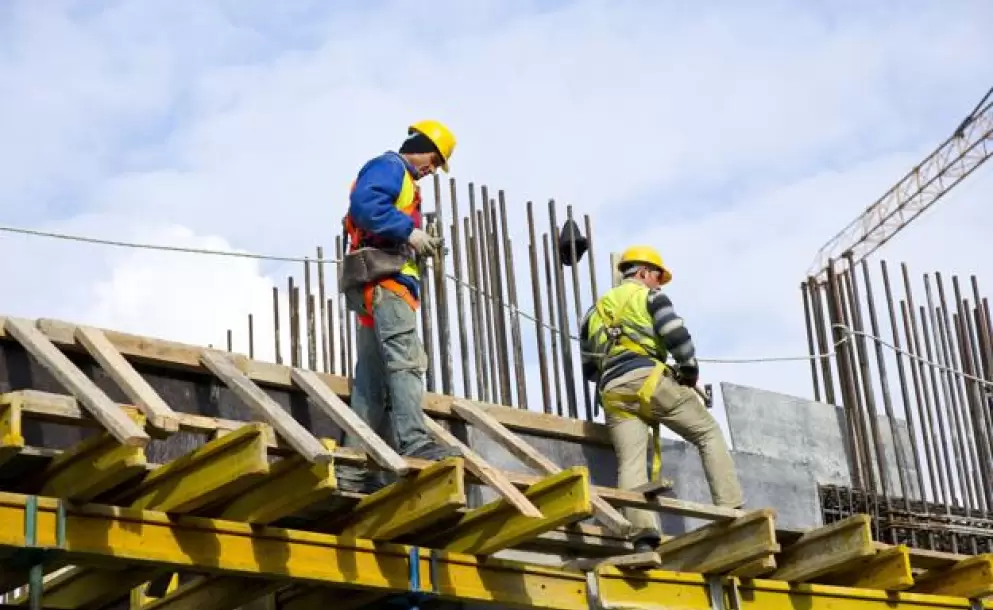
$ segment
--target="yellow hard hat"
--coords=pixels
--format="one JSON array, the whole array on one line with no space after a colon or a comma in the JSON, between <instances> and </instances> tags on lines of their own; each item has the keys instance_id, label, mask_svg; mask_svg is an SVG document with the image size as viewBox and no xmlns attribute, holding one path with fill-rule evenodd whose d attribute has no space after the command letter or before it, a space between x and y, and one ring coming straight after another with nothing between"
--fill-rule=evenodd
<instances>
[{"instance_id":1,"label":"yellow hard hat","mask_svg":"<svg viewBox=\"0 0 993 610\"><path fill-rule=\"evenodd\" d=\"M633 246L624 251L618 264L618 270L628 264L637 263L650 265L655 267L662 271L662 276L661 284L665 284L672 280L672 274L665 265L658 251L649 246Z\"/></svg>"},{"instance_id":2,"label":"yellow hard hat","mask_svg":"<svg viewBox=\"0 0 993 610\"><path fill-rule=\"evenodd\" d=\"M437 148L443 159L442 169L447 173L449 169L448 163L454 151L456 145L456 141L455 137L452 133L445 125L438 121L432 120L424 120L412 124L408 129L408 135L418 131L432 141Z\"/></svg>"}]
</instances>

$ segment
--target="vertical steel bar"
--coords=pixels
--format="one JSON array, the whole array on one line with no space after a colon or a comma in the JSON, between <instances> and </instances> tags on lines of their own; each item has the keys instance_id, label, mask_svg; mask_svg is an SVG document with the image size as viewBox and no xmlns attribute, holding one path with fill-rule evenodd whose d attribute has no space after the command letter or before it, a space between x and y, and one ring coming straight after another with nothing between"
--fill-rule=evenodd
<instances>
[{"instance_id":1,"label":"vertical steel bar","mask_svg":"<svg viewBox=\"0 0 993 610\"><path fill-rule=\"evenodd\" d=\"M596 261L595 261L591 220L589 215L585 213L584 218L587 242L587 254L590 277L591 305L598 300L598 294L596 274ZM594 417L598 417L600 410L600 402L594 398L593 402L594 412Z\"/></svg>"},{"instance_id":2,"label":"vertical steel bar","mask_svg":"<svg viewBox=\"0 0 993 610\"><path fill-rule=\"evenodd\" d=\"M968 403L970 419L969 429L976 445L976 466L975 470L977 490L984 515L988 516L993 508L993 461L983 413L982 387L973 379L963 377ZM958 277L953 275L952 282L958 313L958 341L964 373L973 378L978 378L981 374L974 344L968 299L963 299Z\"/></svg>"},{"instance_id":3,"label":"vertical steel bar","mask_svg":"<svg viewBox=\"0 0 993 610\"><path fill-rule=\"evenodd\" d=\"M930 366L924 361L920 330L917 323L915 307L909 276L909 272L906 263L901 263L901 267L910 327L912 331L912 349L918 370L927 413L930 432L925 440L931 442L935 461L935 467L938 477L946 514L950 513L952 499L949 482L945 479L946 467L943 461L943 457L947 457L947 448L941 440L939 428L936 424L936 411L932 403L932 394L929 384L927 372ZM911 334L908 332L908 345L911 339Z\"/></svg>"},{"instance_id":4,"label":"vertical steel bar","mask_svg":"<svg viewBox=\"0 0 993 610\"><path fill-rule=\"evenodd\" d=\"M558 338L556 330L557 322L556 316L555 295L553 287L553 273L551 267L552 261L549 249L548 233L542 235L546 286L548 294L548 304L550 332L550 351L552 355L552 367L554 378L553 388L555 392L556 414L563 417L564 408L560 378L558 347Z\"/></svg>"},{"instance_id":5,"label":"vertical steel bar","mask_svg":"<svg viewBox=\"0 0 993 610\"><path fill-rule=\"evenodd\" d=\"M956 481L952 461L954 453L954 445L950 455L949 450L949 443L944 414L941 409L941 396L939 392L939 380L935 370L935 360L931 343L930 326L926 307L922 305L918 307L921 317L921 331L925 348L924 355L930 371L931 387L934 394L936 419L938 426L938 439L944 460L946 479L948 483L948 496L949 504L947 513L951 515L950 506L958 501L955 485Z\"/></svg>"},{"instance_id":6,"label":"vertical steel bar","mask_svg":"<svg viewBox=\"0 0 993 610\"><path fill-rule=\"evenodd\" d=\"M834 378L831 366L831 360L828 356L837 348L829 346L824 316L824 305L822 299L822 286L812 277L808 277L808 284L811 288L810 292L812 309L817 313L814 317L819 352L824 356L820 358L823 377L824 381L825 399L828 404L837 405L838 403L835 395ZM825 298L827 294L827 285L823 285Z\"/></svg>"},{"instance_id":7,"label":"vertical steel bar","mask_svg":"<svg viewBox=\"0 0 993 610\"><path fill-rule=\"evenodd\" d=\"M290 365L294 367L299 367L298 356L298 344L299 340L298 317L296 295L297 290L294 284L293 276L289 276L287 286L289 318Z\"/></svg>"},{"instance_id":8,"label":"vertical steel bar","mask_svg":"<svg viewBox=\"0 0 993 610\"><path fill-rule=\"evenodd\" d=\"M438 336L442 391L445 395L453 395L453 360L451 350L451 322L449 314L449 304L447 284L445 275L446 265L446 255L445 248L431 261L434 273L435 300L437 312ZM433 179L435 207L434 222L438 236L444 236L445 223L441 195L441 187L440 178L436 172Z\"/></svg>"},{"instance_id":9,"label":"vertical steel bar","mask_svg":"<svg viewBox=\"0 0 993 610\"><path fill-rule=\"evenodd\" d=\"M476 241L470 230L471 217L466 217L463 222L468 247L467 254L467 271L469 282L472 287L469 291L470 306L473 328L473 342L478 398L483 401L489 401L488 383L488 364L486 358L486 331L481 308L481 296L479 292L480 283L479 279Z\"/></svg>"},{"instance_id":10,"label":"vertical steel bar","mask_svg":"<svg viewBox=\"0 0 993 610\"><path fill-rule=\"evenodd\" d=\"M853 489L862 488L863 477L857 428L852 416L855 401L851 384L850 363L848 359L849 352L846 348L852 337L838 326L843 323L842 298L840 294L840 283L834 268L835 264L834 260L829 260L827 268L827 294L831 328L834 337L835 349L843 407L846 415L847 429L846 440L849 452L849 462Z\"/></svg>"},{"instance_id":11,"label":"vertical steel bar","mask_svg":"<svg viewBox=\"0 0 993 610\"><path fill-rule=\"evenodd\" d=\"M811 318L812 314L807 282L801 282L800 286L801 290L804 310L804 318L810 363L814 396L814 401L821 402L821 394L817 366L818 354L815 348Z\"/></svg>"},{"instance_id":12,"label":"vertical steel bar","mask_svg":"<svg viewBox=\"0 0 993 610\"><path fill-rule=\"evenodd\" d=\"M351 317L350 313L346 310L344 293L340 289L342 282L342 265L337 265L337 286L339 287L337 303L338 317L339 345L339 360L341 367L341 374L346 377L351 378L351 371L350 360L351 356L350 335L350 325ZM343 256L343 244L341 236L336 236L335 241L335 255L337 260L341 260Z\"/></svg>"},{"instance_id":13,"label":"vertical steel bar","mask_svg":"<svg viewBox=\"0 0 993 610\"><path fill-rule=\"evenodd\" d=\"M966 475L974 498L974 508L985 514L987 510L983 489L982 478L979 472L981 462L977 440L972 433L973 427L972 398L968 388L968 381L962 373L965 367L965 357L960 361L959 355L965 347L962 342L962 337L957 331L953 333L954 321L959 315L949 309L941 274L936 272L935 276L941 307L941 319L944 329L944 346L946 362L949 362L954 372L949 374L957 399L959 423L959 432L963 438L963 443L967 458ZM958 285L957 277L953 277L953 287L957 312L962 313L961 291Z\"/></svg>"},{"instance_id":14,"label":"vertical steel bar","mask_svg":"<svg viewBox=\"0 0 993 610\"><path fill-rule=\"evenodd\" d=\"M575 262L570 266L574 301L574 310L577 322L582 319L583 313L581 301L579 274L579 263L576 261L577 255L575 236L575 232L573 232L569 241L569 245L571 260ZM592 421L594 416L593 413L589 390L589 384L582 382L580 384L583 390L585 414L587 420ZM573 208L571 204L566 206L567 222L571 224L574 222Z\"/></svg>"},{"instance_id":15,"label":"vertical steel bar","mask_svg":"<svg viewBox=\"0 0 993 610\"><path fill-rule=\"evenodd\" d=\"M918 446L918 438L906 371L904 365L905 354L903 353L888 271L885 261L881 261L881 268L884 291L890 322L891 336L895 350L894 357L897 367L898 379L904 413L907 424L915 470L917 477L919 499L922 503L926 515L927 509L927 500L923 469ZM881 344L877 341L877 358L883 363ZM875 322L873 322L873 335L880 336ZM912 498L908 494L906 507L909 513L911 509L909 502ZM918 391L917 400L917 408L920 415L920 399ZM885 364L881 364L881 372L885 370ZM920 421L923 427L923 414ZM871 313L872 318L875 319L875 314Z\"/></svg>"},{"instance_id":16,"label":"vertical steel bar","mask_svg":"<svg viewBox=\"0 0 993 610\"><path fill-rule=\"evenodd\" d=\"M955 411L946 373L940 369L946 366L940 347L940 325L938 321L928 274L923 274L928 320L922 321L927 359L931 363L931 373L936 395L936 403L942 406L937 412L942 443L951 444L951 452L954 462L949 461L949 480L960 486L961 502L969 509L970 500L966 482L962 474L964 462L960 444L955 431ZM936 394L939 383L941 388L941 398ZM956 488L952 484L953 496Z\"/></svg>"},{"instance_id":17,"label":"vertical steel bar","mask_svg":"<svg viewBox=\"0 0 993 610\"><path fill-rule=\"evenodd\" d=\"M529 261L530 265L533 308L536 320L535 336L536 338L540 381L542 394L542 405L544 413L552 413L552 401L550 393L547 357L545 346L545 331L540 286L540 275L538 267L538 257L532 201L528 200L526 207L529 241Z\"/></svg>"},{"instance_id":18,"label":"vertical steel bar","mask_svg":"<svg viewBox=\"0 0 993 610\"><path fill-rule=\"evenodd\" d=\"M275 361L278 365L283 363L281 348L280 325L279 302L279 290L277 286L273 286L272 290L273 298L273 324Z\"/></svg>"},{"instance_id":19,"label":"vertical steel bar","mask_svg":"<svg viewBox=\"0 0 993 610\"><path fill-rule=\"evenodd\" d=\"M497 369L496 339L494 329L494 319L492 307L493 297L490 287L489 266L485 232L484 214L483 210L476 210L474 233L475 241L478 251L477 259L480 272L477 276L481 292L481 303L486 321L487 351L488 357L490 386L492 402L499 403L499 376ZM474 206L472 198L469 203Z\"/></svg>"},{"instance_id":20,"label":"vertical steel bar","mask_svg":"<svg viewBox=\"0 0 993 610\"><path fill-rule=\"evenodd\" d=\"M854 409L852 413L859 443L866 483L865 490L874 494L877 493L877 483L878 479L874 466L874 453L868 425L866 419L866 411L863 399L863 385L860 378L860 371L861 365L858 356L859 335L850 335L850 340L841 347L848 351L849 372L854 400ZM842 297L841 310L845 326L850 329L857 330L854 320L855 312L857 306L854 302L852 275L852 270L849 266L839 274L839 292Z\"/></svg>"},{"instance_id":21,"label":"vertical steel bar","mask_svg":"<svg viewBox=\"0 0 993 610\"><path fill-rule=\"evenodd\" d=\"M990 514L993 514L993 410L993 394L991 388L990 361L987 354L990 336L983 337L978 330L983 324L983 313L981 307L973 307L972 317L966 317L966 325L970 336L971 348L975 354L974 361L975 376L986 383L976 381L977 395L977 436L983 439L983 444L987 450L981 470L987 482L984 486Z\"/></svg>"},{"instance_id":22,"label":"vertical steel bar","mask_svg":"<svg viewBox=\"0 0 993 610\"><path fill-rule=\"evenodd\" d=\"M514 353L514 364L518 407L526 410L528 406L526 385L527 381L523 353L518 306L516 277L512 245L512 241L509 236L505 195L503 190L498 190L499 213L501 221L501 228L504 240L504 249L507 283L507 290L510 307L511 340Z\"/></svg>"},{"instance_id":23,"label":"vertical steel bar","mask_svg":"<svg viewBox=\"0 0 993 610\"><path fill-rule=\"evenodd\" d=\"M326 302L328 325L327 341L328 351L328 373L334 374L336 371L336 334L335 332L336 326L335 322L336 318L334 314L334 298L328 297Z\"/></svg>"},{"instance_id":24,"label":"vertical steel bar","mask_svg":"<svg viewBox=\"0 0 993 610\"><path fill-rule=\"evenodd\" d=\"M487 251L490 275L490 283L494 325L497 344L498 370L500 385L500 403L508 406L512 405L509 356L507 346L507 330L501 266L501 249L499 228L496 218L496 207L495 200L488 198L488 192L485 186L481 189L484 194L485 235L488 247Z\"/></svg>"},{"instance_id":25,"label":"vertical steel bar","mask_svg":"<svg viewBox=\"0 0 993 610\"><path fill-rule=\"evenodd\" d=\"M317 246L317 262L319 311L320 319L320 336L322 367L322 371L326 373L330 372L329 347L329 330L326 289L325 266L324 251L322 246Z\"/></svg>"},{"instance_id":26,"label":"vertical steel bar","mask_svg":"<svg viewBox=\"0 0 993 610\"><path fill-rule=\"evenodd\" d=\"M227 351L232 353L233 349L233 334L231 329L226 330L226 339Z\"/></svg>"},{"instance_id":27,"label":"vertical steel bar","mask_svg":"<svg viewBox=\"0 0 993 610\"><path fill-rule=\"evenodd\" d=\"M317 366L316 323L314 305L312 297L311 274L311 262L308 256L304 262L304 292L306 323L307 353L307 368L311 370L316 370Z\"/></svg>"},{"instance_id":28,"label":"vertical steel bar","mask_svg":"<svg viewBox=\"0 0 993 610\"><path fill-rule=\"evenodd\" d=\"M563 374L570 417L578 419L579 415L575 389L575 380L569 331L569 323L562 266L559 256L558 247L553 247L552 252L554 265L553 270L555 275L556 299L559 316L559 328L562 351ZM550 230L553 237L557 240L560 230L556 218L556 205L554 200L550 198L549 203Z\"/></svg>"},{"instance_id":29,"label":"vertical steel bar","mask_svg":"<svg viewBox=\"0 0 993 610\"><path fill-rule=\"evenodd\" d=\"M465 313L464 292L463 282L465 277L462 271L462 234L459 227L461 220L457 200L457 190L455 178L449 178L452 221L450 229L452 237L453 271L456 279L455 284L456 314L458 318L459 340L462 373L463 393L464 398L472 398L471 376L469 352L469 345L467 333L467 321Z\"/></svg>"},{"instance_id":30,"label":"vertical steel bar","mask_svg":"<svg viewBox=\"0 0 993 610\"><path fill-rule=\"evenodd\" d=\"M425 373L425 384L428 392L434 392L436 388L435 383L436 374L434 352L433 319L433 310L431 294L431 277L427 272L427 259L421 256L418 261L420 280L420 309L422 329L422 342L427 361L427 365Z\"/></svg>"},{"instance_id":31,"label":"vertical steel bar","mask_svg":"<svg viewBox=\"0 0 993 610\"><path fill-rule=\"evenodd\" d=\"M250 359L254 359L254 352L255 354L254 345L254 319L253 314L249 313L248 316L248 356Z\"/></svg>"},{"instance_id":32,"label":"vertical steel bar","mask_svg":"<svg viewBox=\"0 0 993 610\"><path fill-rule=\"evenodd\" d=\"M909 500L910 496L907 483L907 463L904 444L893 407L882 344L880 340L881 334L872 291L872 280L867 263L864 258L861 263L866 302L869 318L871 333L874 339L875 357L879 374L882 401L890 430L900 488L900 492L904 499L905 509L910 510ZM910 431L909 418L908 420L908 432Z\"/></svg>"},{"instance_id":33,"label":"vertical steel bar","mask_svg":"<svg viewBox=\"0 0 993 610\"><path fill-rule=\"evenodd\" d=\"M962 402L963 412L968 418L963 424L974 452L974 465L972 469L973 484L975 491L978 511L982 513L984 517L988 515L989 507L987 500L989 474L982 470L987 463L986 457L985 434L976 433L982 429L977 426L977 417L982 418L977 411L978 403L976 399L975 382L967 377L973 375L973 366L970 339L967 335L966 323L968 318L955 313L952 317L953 328L956 334L956 342L961 356L962 370L962 382L965 387L965 396ZM961 308L963 304L960 299L956 304Z\"/></svg>"},{"instance_id":34,"label":"vertical steel bar","mask_svg":"<svg viewBox=\"0 0 993 610\"><path fill-rule=\"evenodd\" d=\"M295 335L296 343L295 358L297 367L303 367L303 345L304 325L300 315L301 303L301 290L299 286L295 286L293 293L294 304L293 311L296 322L296 331Z\"/></svg>"},{"instance_id":35,"label":"vertical steel bar","mask_svg":"<svg viewBox=\"0 0 993 610\"><path fill-rule=\"evenodd\" d=\"M983 300L980 295L977 279L975 275L970 278L973 291L975 307L973 314L975 329L973 334L977 342L976 349L978 357L980 371L977 376L987 381L981 385L982 393L981 411L985 420L984 432L987 436L990 447L993 455L993 386L990 382L993 378L993 333L990 329L990 319L982 304ZM993 488L989 489L991 510L993 513ZM993 473L993 460L985 469Z\"/></svg>"}]
</instances>

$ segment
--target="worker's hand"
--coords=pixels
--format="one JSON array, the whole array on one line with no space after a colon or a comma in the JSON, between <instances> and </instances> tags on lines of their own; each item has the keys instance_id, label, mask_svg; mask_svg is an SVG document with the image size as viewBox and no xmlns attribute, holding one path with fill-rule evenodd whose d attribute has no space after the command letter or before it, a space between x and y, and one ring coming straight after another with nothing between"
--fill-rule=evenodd
<instances>
[{"instance_id":1,"label":"worker's hand","mask_svg":"<svg viewBox=\"0 0 993 610\"><path fill-rule=\"evenodd\" d=\"M692 388L695 387L699 379L699 368L694 364L681 364L676 367L675 376L677 383L684 386Z\"/></svg>"},{"instance_id":2,"label":"worker's hand","mask_svg":"<svg viewBox=\"0 0 993 610\"><path fill-rule=\"evenodd\" d=\"M418 255L427 255L436 253L443 244L443 239L440 237L433 237L423 230L415 228L411 233L408 239L408 243L414 248Z\"/></svg>"}]
</instances>

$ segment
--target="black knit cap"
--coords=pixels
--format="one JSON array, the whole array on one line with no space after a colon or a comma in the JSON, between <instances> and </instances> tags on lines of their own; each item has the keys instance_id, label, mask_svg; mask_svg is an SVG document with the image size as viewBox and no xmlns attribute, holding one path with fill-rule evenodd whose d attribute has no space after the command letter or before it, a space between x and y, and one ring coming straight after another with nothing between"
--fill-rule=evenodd
<instances>
[{"instance_id":1,"label":"black knit cap","mask_svg":"<svg viewBox=\"0 0 993 610\"><path fill-rule=\"evenodd\" d=\"M398 151L402 154L434 153L442 156L437 147L431 139L417 131L415 131L404 140Z\"/></svg>"}]
</instances>

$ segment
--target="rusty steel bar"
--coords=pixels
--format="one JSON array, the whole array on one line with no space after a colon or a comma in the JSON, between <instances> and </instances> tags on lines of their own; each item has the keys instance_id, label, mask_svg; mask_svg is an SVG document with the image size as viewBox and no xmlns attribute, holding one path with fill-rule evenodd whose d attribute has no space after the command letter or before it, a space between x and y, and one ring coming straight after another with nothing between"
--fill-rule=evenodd
<instances>
[{"instance_id":1,"label":"rusty steel bar","mask_svg":"<svg viewBox=\"0 0 993 610\"><path fill-rule=\"evenodd\" d=\"M291 366L295 367L299 367L298 354L298 345L299 341L298 328L298 317L296 309L296 289L292 275L288 276L287 284L288 306L289 319L290 361Z\"/></svg>"},{"instance_id":2,"label":"rusty steel bar","mask_svg":"<svg viewBox=\"0 0 993 610\"><path fill-rule=\"evenodd\" d=\"M552 413L552 401L549 382L547 355L545 347L545 332L540 285L540 275L538 265L538 257L532 201L528 200L526 207L529 241L529 262L530 266L533 308L536 320L535 334L537 345L538 363L542 397L542 408L545 413Z\"/></svg>"},{"instance_id":3,"label":"rusty steel bar","mask_svg":"<svg viewBox=\"0 0 993 610\"><path fill-rule=\"evenodd\" d=\"M325 305L327 309L329 326L327 335L328 355L328 372L332 374L336 372L335 362L336 364L336 342L334 329L336 328L334 312L334 299L329 297L326 301Z\"/></svg>"},{"instance_id":4,"label":"rusty steel bar","mask_svg":"<svg viewBox=\"0 0 993 610\"><path fill-rule=\"evenodd\" d=\"M573 262L570 266L573 292L574 308L577 323L582 319L583 313L581 300L579 274L579 264L577 260L577 253L575 237L575 232L573 232L569 241L570 255ZM581 383L584 399L585 414L587 420L593 420L593 415L592 405L590 397L589 384L585 383ZM574 218L572 205L566 205L567 223L571 224L575 222Z\"/></svg>"},{"instance_id":5,"label":"rusty steel bar","mask_svg":"<svg viewBox=\"0 0 993 610\"><path fill-rule=\"evenodd\" d=\"M422 331L422 345L426 356L427 366L424 375L427 392L434 392L436 388L435 382L436 376L433 334L433 310L431 294L431 277L427 272L427 260L421 256L418 261L420 280L420 308Z\"/></svg>"},{"instance_id":6,"label":"rusty steel bar","mask_svg":"<svg viewBox=\"0 0 993 610\"><path fill-rule=\"evenodd\" d=\"M307 358L307 368L311 370L316 370L317 364L316 325L314 302L312 298L311 273L311 262L308 256L304 262L304 301L306 320Z\"/></svg>"},{"instance_id":7,"label":"rusty steel bar","mask_svg":"<svg viewBox=\"0 0 993 610\"><path fill-rule=\"evenodd\" d=\"M587 243L587 254L590 277L591 305L597 301L599 297L596 274L596 266L593 243L594 241L590 216L585 213L584 220ZM600 410L600 402L594 398L593 403L594 408L593 413L594 417L598 417Z\"/></svg>"},{"instance_id":8,"label":"rusty steel bar","mask_svg":"<svg viewBox=\"0 0 993 610\"><path fill-rule=\"evenodd\" d=\"M488 384L485 342L485 326L483 322L483 316L480 306L479 284L478 279L475 239L471 233L470 227L471 217L463 218L463 227L468 248L466 261L468 282L473 288L469 291L470 315L472 323L473 337L474 362L476 375L477 397L484 401L488 400Z\"/></svg>"},{"instance_id":9,"label":"rusty steel bar","mask_svg":"<svg viewBox=\"0 0 993 610\"><path fill-rule=\"evenodd\" d=\"M813 333L812 311L810 305L810 297L807 283L802 281L800 285L804 310L804 318L810 363L814 396L814 401L821 402L821 393L817 365L818 354L815 348Z\"/></svg>"},{"instance_id":10,"label":"rusty steel bar","mask_svg":"<svg viewBox=\"0 0 993 610\"><path fill-rule=\"evenodd\" d=\"M274 356L276 364L282 364L283 362L281 347L280 328L279 301L279 290L277 286L272 286L273 304L273 322L274 344Z\"/></svg>"},{"instance_id":11,"label":"rusty steel bar","mask_svg":"<svg viewBox=\"0 0 993 610\"><path fill-rule=\"evenodd\" d=\"M231 329L226 330L226 339L227 351L232 353L233 349L233 334Z\"/></svg>"},{"instance_id":12,"label":"rusty steel bar","mask_svg":"<svg viewBox=\"0 0 993 610\"><path fill-rule=\"evenodd\" d=\"M840 284L835 271L835 263L832 259L828 265L826 286L831 329L834 335L835 353L839 375L839 383L847 425L847 433L845 437L848 446L850 471L852 476L852 488L862 488L864 478L857 429L853 416L855 400L854 389L851 384L851 367L847 347L849 336L838 325L843 324L842 298L840 294Z\"/></svg>"},{"instance_id":13,"label":"rusty steel bar","mask_svg":"<svg viewBox=\"0 0 993 610\"><path fill-rule=\"evenodd\" d=\"M569 417L578 418L578 407L576 393L571 341L569 337L569 320L566 302L565 287L562 266L557 246L551 249L553 260L553 269L555 280L556 303L559 315L558 326L561 337L563 375L568 406ZM551 234L556 240L561 231L556 219L556 205L554 199L549 199L549 218Z\"/></svg>"},{"instance_id":14,"label":"rusty steel bar","mask_svg":"<svg viewBox=\"0 0 993 610\"><path fill-rule=\"evenodd\" d=\"M812 309L816 312L814 319L816 330L818 350L823 357L829 355L835 348L829 345L824 316L824 305L822 299L822 288L826 298L826 284L820 284L812 277L808 277L808 286L812 287L810 291ZM828 404L837 405L838 403L835 395L834 378L831 365L831 360L828 356L820 358L824 383L825 399Z\"/></svg>"},{"instance_id":15,"label":"rusty steel bar","mask_svg":"<svg viewBox=\"0 0 993 610\"><path fill-rule=\"evenodd\" d=\"M989 465L987 444L982 421L980 394L976 382L963 376L962 381L965 388L965 398L963 406L969 418L966 429L975 451L975 465L972 471L978 506L984 516L988 516L990 508L988 500L989 495L990 473L983 471ZM974 376L976 372L968 326L968 315L963 316L955 312L952 320L964 374ZM958 299L957 305L960 309L968 307L968 303Z\"/></svg>"},{"instance_id":16,"label":"rusty steel bar","mask_svg":"<svg viewBox=\"0 0 993 610\"><path fill-rule=\"evenodd\" d=\"M328 339L329 325L327 303L324 251L322 246L317 246L316 252L317 256L317 262L319 313L320 318L319 322L321 351L322 371L326 373L330 373L329 362L329 344Z\"/></svg>"},{"instance_id":17,"label":"rusty steel bar","mask_svg":"<svg viewBox=\"0 0 993 610\"><path fill-rule=\"evenodd\" d=\"M487 351L488 357L491 401L495 403L499 402L499 382L497 346L492 305L493 301L493 294L490 288L489 259L485 233L484 210L475 210L475 219L474 235L478 253L479 272L477 279L482 292L480 303L486 318Z\"/></svg>"},{"instance_id":18,"label":"rusty steel bar","mask_svg":"<svg viewBox=\"0 0 993 610\"><path fill-rule=\"evenodd\" d=\"M339 339L339 360L341 367L341 374L351 379L351 368L349 365L351 356L350 337L350 315L346 310L344 293L339 288L337 302ZM336 236L335 241L335 253L336 259L341 260L343 257L343 244L341 236ZM337 287L342 286L342 266L337 264Z\"/></svg>"},{"instance_id":19,"label":"rusty steel bar","mask_svg":"<svg viewBox=\"0 0 993 610\"><path fill-rule=\"evenodd\" d=\"M924 352L924 357L928 364L929 375L933 394L938 433L937 437L944 461L949 503L949 507L958 501L957 495L955 469L953 462L955 455L954 447L949 448L950 444L943 410L942 397L940 393L940 382L939 377L935 370L935 361L932 346L930 324L927 308L921 304L919 311L921 318L921 334L923 338Z\"/></svg>"},{"instance_id":20,"label":"rusty steel bar","mask_svg":"<svg viewBox=\"0 0 993 610\"><path fill-rule=\"evenodd\" d=\"M432 261L433 276L437 314L438 337L442 392L447 395L453 395L453 360L451 350L451 335L448 292L445 275L446 263L446 249L444 246ZM433 177L435 207L433 224L438 236L444 237L445 222L442 203L440 178L436 172Z\"/></svg>"},{"instance_id":21,"label":"rusty steel bar","mask_svg":"<svg viewBox=\"0 0 993 610\"><path fill-rule=\"evenodd\" d=\"M554 296L553 283L552 258L549 251L549 237L547 233L542 235L544 259L546 286L548 293L549 324L553 327L557 326L556 312L556 305ZM552 366L554 378L553 388L555 392L556 412L561 417L564 413L564 402L562 396L563 391L560 381L560 374L557 331L550 329L550 349L552 356Z\"/></svg>"},{"instance_id":22,"label":"rusty steel bar","mask_svg":"<svg viewBox=\"0 0 993 610\"><path fill-rule=\"evenodd\" d=\"M517 406L522 409L528 409L526 382L526 371L524 361L522 340L518 307L516 275L513 256L512 241L509 236L505 195L503 190L498 190L499 213L501 220L501 230L503 235L508 297L510 308L511 340L514 353L514 362L517 397Z\"/></svg>"},{"instance_id":23,"label":"rusty steel bar","mask_svg":"<svg viewBox=\"0 0 993 610\"><path fill-rule=\"evenodd\" d=\"M870 435L866 406L864 402L863 384L860 375L862 364L859 359L858 342L859 335L850 336L850 340L841 346L848 354L850 381L854 398L854 409L852 415L859 444L865 478L866 490L877 494L878 477L874 465L873 440ZM839 273L839 292L841 296L841 309L845 327L858 331L854 322L856 308L853 293L852 269L848 267Z\"/></svg>"},{"instance_id":24,"label":"rusty steel bar","mask_svg":"<svg viewBox=\"0 0 993 610\"><path fill-rule=\"evenodd\" d=\"M249 313L248 316L248 358L254 359L255 354L254 345L254 319L253 314Z\"/></svg>"},{"instance_id":25,"label":"rusty steel bar","mask_svg":"<svg viewBox=\"0 0 993 610\"><path fill-rule=\"evenodd\" d=\"M513 403L511 392L509 355L507 347L508 338L504 296L504 283L502 275L501 253L502 249L499 227L496 217L496 201L489 197L485 185L481 191L483 195L485 233L490 275L491 301L497 344L498 371L500 386L500 403L509 406Z\"/></svg>"},{"instance_id":26,"label":"rusty steel bar","mask_svg":"<svg viewBox=\"0 0 993 610\"><path fill-rule=\"evenodd\" d=\"M464 285L465 277L462 270L462 252L463 246L460 228L461 217L459 213L456 182L454 178L449 179L452 220L450 228L452 238L453 272L455 279L455 294L458 323L460 354L462 373L463 397L472 398L472 393L470 369L469 344L465 312L464 293Z\"/></svg>"}]
</instances>

